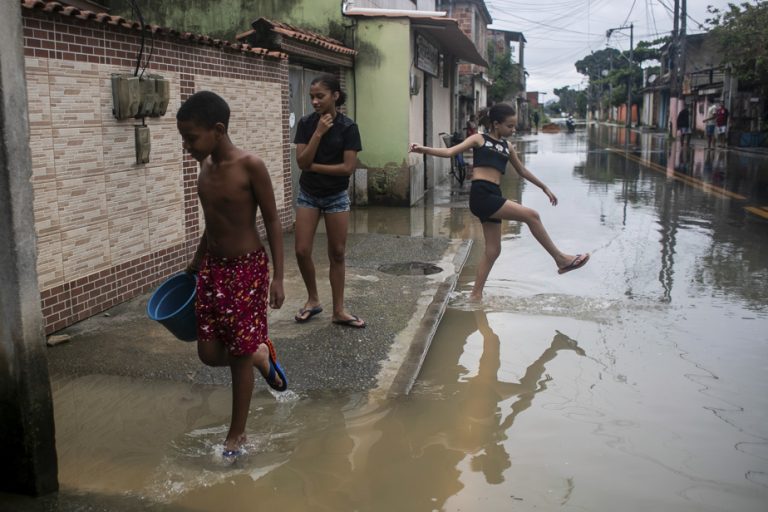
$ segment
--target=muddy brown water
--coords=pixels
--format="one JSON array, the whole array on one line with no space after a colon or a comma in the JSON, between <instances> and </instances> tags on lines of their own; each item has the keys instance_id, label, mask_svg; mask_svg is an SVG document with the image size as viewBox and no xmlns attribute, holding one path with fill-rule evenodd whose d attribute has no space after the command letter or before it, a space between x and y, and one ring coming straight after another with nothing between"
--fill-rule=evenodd
<instances>
[{"instance_id":1,"label":"muddy brown water","mask_svg":"<svg viewBox=\"0 0 768 512\"><path fill-rule=\"evenodd\" d=\"M529 510L628 511L766 511L768 502L768 225L745 208L768 205L768 158L744 153L680 148L653 134L626 136L623 130L604 128L524 137L516 142L528 165L561 199L554 209L538 189L505 176L504 194L538 210L556 243L569 252L592 252L588 266L562 277L524 226L504 224L502 253L491 274L482 306L466 301L482 244L479 226L466 209L466 192L440 186L427 206L409 209L371 208L354 212L354 230L421 236L473 237L477 240L411 396L373 402L364 395L316 394L275 397L263 390L255 393L250 417L248 454L232 465L220 460L220 443L226 431L229 411L228 389L134 380L96 375L54 382L61 493L35 500L0 495L1 510L366 511L525 511Z\"/></svg>"}]
</instances>

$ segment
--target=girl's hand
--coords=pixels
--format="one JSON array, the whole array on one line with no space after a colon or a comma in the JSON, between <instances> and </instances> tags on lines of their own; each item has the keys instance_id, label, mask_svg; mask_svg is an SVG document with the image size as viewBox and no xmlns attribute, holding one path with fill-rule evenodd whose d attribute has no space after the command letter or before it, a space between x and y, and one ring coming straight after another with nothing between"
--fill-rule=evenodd
<instances>
[{"instance_id":1,"label":"girl's hand","mask_svg":"<svg viewBox=\"0 0 768 512\"><path fill-rule=\"evenodd\" d=\"M316 128L316 133L322 137L333 125L333 118L330 114L326 113L326 114L322 115L320 119Z\"/></svg>"},{"instance_id":2,"label":"girl's hand","mask_svg":"<svg viewBox=\"0 0 768 512\"><path fill-rule=\"evenodd\" d=\"M555 206L558 204L558 200L556 196L554 194L548 187L544 187L543 191L548 197L552 205Z\"/></svg>"},{"instance_id":3,"label":"girl's hand","mask_svg":"<svg viewBox=\"0 0 768 512\"><path fill-rule=\"evenodd\" d=\"M423 153L424 151L423 152L424 147L419 145L420 144L412 143L409 146L409 152L418 153Z\"/></svg>"}]
</instances>

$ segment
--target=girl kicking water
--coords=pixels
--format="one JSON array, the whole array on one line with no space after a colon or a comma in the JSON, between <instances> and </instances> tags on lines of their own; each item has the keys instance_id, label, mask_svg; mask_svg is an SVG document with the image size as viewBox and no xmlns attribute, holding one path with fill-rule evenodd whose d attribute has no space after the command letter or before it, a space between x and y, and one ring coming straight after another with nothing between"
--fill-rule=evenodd
<instances>
[{"instance_id":1,"label":"girl kicking water","mask_svg":"<svg viewBox=\"0 0 768 512\"><path fill-rule=\"evenodd\" d=\"M520 176L542 189L553 205L557 205L557 199L550 189L526 168L505 138L514 132L517 120L516 108L501 102L481 112L479 121L485 128L485 133L479 133L469 136L460 144L447 148L431 148L412 143L409 148L411 152L449 158L472 147L474 160L469 203L470 210L482 223L485 245L484 254L478 266L476 278L470 299L481 300L484 286L493 265L501 250L501 220L512 220L526 223L534 237L553 258L560 274L583 267L589 259L589 253L572 255L560 251L549 236L542 223L538 212L502 197L500 183L508 162Z\"/></svg>"}]
</instances>

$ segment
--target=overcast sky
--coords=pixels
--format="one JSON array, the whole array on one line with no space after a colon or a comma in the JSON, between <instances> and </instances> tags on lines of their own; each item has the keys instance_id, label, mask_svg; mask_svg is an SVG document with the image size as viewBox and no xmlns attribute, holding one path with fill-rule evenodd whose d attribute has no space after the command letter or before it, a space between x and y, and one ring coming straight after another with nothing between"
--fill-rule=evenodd
<instances>
[{"instance_id":1,"label":"overcast sky","mask_svg":"<svg viewBox=\"0 0 768 512\"><path fill-rule=\"evenodd\" d=\"M526 90L547 92L539 98L544 102L555 99L553 89L567 86L577 88L586 86L585 77L576 71L574 63L592 52L606 48L607 44L622 51L630 49L629 30L615 31L608 42L605 35L608 29L634 24L634 45L640 40L648 41L670 34L673 26L673 12L674 0L484 0L493 18L492 28L497 28L522 32L527 40L525 48L525 67L529 74ZM706 19L711 17L706 9L708 5L727 10L728 0L687 0L688 13L687 34L705 32ZM730 0L738 4L747 0Z\"/></svg>"}]
</instances>

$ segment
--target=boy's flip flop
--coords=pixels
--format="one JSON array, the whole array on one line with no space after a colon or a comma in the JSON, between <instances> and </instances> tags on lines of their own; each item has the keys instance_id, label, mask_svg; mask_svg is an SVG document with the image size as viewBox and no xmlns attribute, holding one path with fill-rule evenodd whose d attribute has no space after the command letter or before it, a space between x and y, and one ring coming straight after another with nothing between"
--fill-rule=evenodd
<instances>
[{"instance_id":1,"label":"boy's flip flop","mask_svg":"<svg viewBox=\"0 0 768 512\"><path fill-rule=\"evenodd\" d=\"M229 459L234 459L242 455L243 453L242 449L237 448L239 449L229 450L223 450L222 454L222 458Z\"/></svg>"},{"instance_id":2,"label":"boy's flip flop","mask_svg":"<svg viewBox=\"0 0 768 512\"><path fill-rule=\"evenodd\" d=\"M589 252L585 254L577 254L574 258L569 264L562 268L558 269L558 274L563 274L579 268L586 264L590 257Z\"/></svg>"},{"instance_id":3,"label":"boy's flip flop","mask_svg":"<svg viewBox=\"0 0 768 512\"><path fill-rule=\"evenodd\" d=\"M306 308L301 308L295 316L294 318L297 323L303 323L308 321L314 316L322 312L323 308L319 305L308 309ZM304 316L305 314L309 314L305 317Z\"/></svg>"},{"instance_id":4,"label":"boy's flip flop","mask_svg":"<svg viewBox=\"0 0 768 512\"><path fill-rule=\"evenodd\" d=\"M277 361L276 352L270 339L268 337L266 343L269 350L269 366L270 364L269 372L265 379L269 386L276 391L283 392L288 388L288 381L282 368ZM278 385L275 379L278 375L283 385Z\"/></svg>"}]
</instances>

